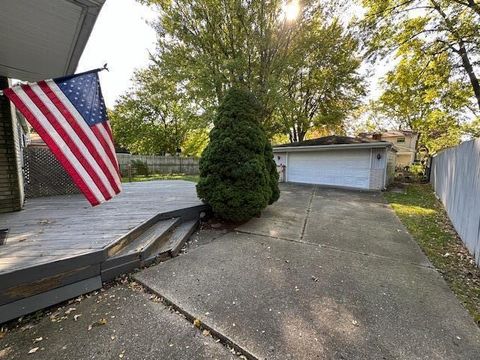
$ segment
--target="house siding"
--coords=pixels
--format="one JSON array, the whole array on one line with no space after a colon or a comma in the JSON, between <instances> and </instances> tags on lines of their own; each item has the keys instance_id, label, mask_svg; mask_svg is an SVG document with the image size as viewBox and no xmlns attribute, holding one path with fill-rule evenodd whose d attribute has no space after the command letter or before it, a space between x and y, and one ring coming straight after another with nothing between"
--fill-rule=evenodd
<instances>
[{"instance_id":1,"label":"house siding","mask_svg":"<svg viewBox=\"0 0 480 360\"><path fill-rule=\"evenodd\" d=\"M406 134L402 136L391 137L393 136L383 137L382 135L382 141L387 141L393 144L397 150L396 157L396 166L400 167L409 166L415 161L416 149L418 134ZM398 142L398 138L405 138L405 142Z\"/></svg>"},{"instance_id":2,"label":"house siding","mask_svg":"<svg viewBox=\"0 0 480 360\"><path fill-rule=\"evenodd\" d=\"M21 178L20 174L21 168L19 161L19 140L17 124L12 114L12 109L9 101L3 94L0 98L0 212L8 212L20 210L23 203L23 193L21 190ZM9 86L8 78L4 77L0 77L0 88L5 88Z\"/></svg>"}]
</instances>

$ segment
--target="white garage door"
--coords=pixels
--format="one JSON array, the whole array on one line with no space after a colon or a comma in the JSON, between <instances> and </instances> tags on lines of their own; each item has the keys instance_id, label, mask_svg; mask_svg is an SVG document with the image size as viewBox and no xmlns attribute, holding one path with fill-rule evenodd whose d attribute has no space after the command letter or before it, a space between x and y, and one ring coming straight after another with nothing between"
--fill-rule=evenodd
<instances>
[{"instance_id":1,"label":"white garage door","mask_svg":"<svg viewBox=\"0 0 480 360\"><path fill-rule=\"evenodd\" d=\"M288 154L287 177L289 182L307 183L368 189L369 187L370 161L370 149L359 149L357 150L342 150L330 151L308 152L296 152Z\"/></svg>"}]
</instances>

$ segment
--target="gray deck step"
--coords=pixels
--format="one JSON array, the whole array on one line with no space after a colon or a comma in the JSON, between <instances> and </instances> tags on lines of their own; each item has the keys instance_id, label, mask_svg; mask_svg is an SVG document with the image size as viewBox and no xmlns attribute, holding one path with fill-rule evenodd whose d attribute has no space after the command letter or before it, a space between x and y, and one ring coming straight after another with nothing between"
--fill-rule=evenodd
<instances>
[{"instance_id":1,"label":"gray deck step","mask_svg":"<svg viewBox=\"0 0 480 360\"><path fill-rule=\"evenodd\" d=\"M119 275L142 265L141 261L148 256L157 248L167 241L170 233L180 222L180 217L172 218L173 219L160 220L145 231L134 240L124 247L114 255L109 257L101 264L102 276L102 280L105 281L110 280Z\"/></svg>"},{"instance_id":2,"label":"gray deck step","mask_svg":"<svg viewBox=\"0 0 480 360\"><path fill-rule=\"evenodd\" d=\"M142 234L138 237L132 242L119 251L118 255L123 255L131 253L138 252L143 253L148 251L152 247L163 237L180 222L180 218L171 218L173 219L162 220L153 225Z\"/></svg>"},{"instance_id":3,"label":"gray deck step","mask_svg":"<svg viewBox=\"0 0 480 360\"><path fill-rule=\"evenodd\" d=\"M39 212L26 209L16 225L19 239L0 247L0 292L0 323L57 303L101 287L103 282L111 280L120 275L146 265L145 259L154 256L154 259L171 257L169 252L158 254L159 248L165 244L180 222L201 218L210 211L208 206L204 204L189 206L155 214L153 208L146 211L142 209L130 215L132 209L137 211L138 199L134 199L133 205L127 204L127 210L119 213L114 211L107 205L107 210L102 216L81 214L85 219L78 224L77 218L78 206L74 204L72 214L65 213L65 209L53 215L50 210L58 208L58 200L56 196L53 202L49 199L47 207L43 209L43 199ZM25 221L40 225L40 231L21 235ZM5 214L4 221L10 226L12 217L17 217L17 213ZM48 236L41 235L45 226L49 227ZM50 225L43 224L44 219L54 219ZM155 235L164 234L155 239ZM140 223L146 216L147 220ZM70 197L67 204L71 204Z\"/></svg>"},{"instance_id":4,"label":"gray deck step","mask_svg":"<svg viewBox=\"0 0 480 360\"><path fill-rule=\"evenodd\" d=\"M186 221L179 225L172 234L168 240L160 249L160 253L168 252L172 257L177 256L179 252L185 243L195 230L197 229L199 222L197 219L193 220Z\"/></svg>"},{"instance_id":5,"label":"gray deck step","mask_svg":"<svg viewBox=\"0 0 480 360\"><path fill-rule=\"evenodd\" d=\"M193 220L188 220L183 222L174 229L171 233L167 241L159 244L149 257L145 257L141 264L145 266L150 264L156 260L160 258L166 259L177 256L179 252L185 243L198 226L200 220L197 219Z\"/></svg>"}]
</instances>

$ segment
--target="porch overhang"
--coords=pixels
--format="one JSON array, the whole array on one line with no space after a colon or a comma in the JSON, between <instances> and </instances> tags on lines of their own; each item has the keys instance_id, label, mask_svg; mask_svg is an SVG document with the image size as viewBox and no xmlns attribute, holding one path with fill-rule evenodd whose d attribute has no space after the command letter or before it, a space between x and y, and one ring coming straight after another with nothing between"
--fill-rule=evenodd
<instances>
[{"instance_id":1,"label":"porch overhang","mask_svg":"<svg viewBox=\"0 0 480 360\"><path fill-rule=\"evenodd\" d=\"M98 15L105 0L1 0L0 5L0 76L27 81L37 81L42 79L62 76L74 73Z\"/></svg>"}]
</instances>

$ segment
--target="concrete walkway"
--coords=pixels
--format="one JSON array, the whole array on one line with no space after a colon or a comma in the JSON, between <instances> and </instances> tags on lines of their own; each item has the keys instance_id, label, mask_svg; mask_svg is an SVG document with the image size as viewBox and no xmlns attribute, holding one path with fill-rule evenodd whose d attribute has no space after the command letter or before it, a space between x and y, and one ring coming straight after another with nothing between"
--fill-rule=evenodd
<instances>
[{"instance_id":1,"label":"concrete walkway","mask_svg":"<svg viewBox=\"0 0 480 360\"><path fill-rule=\"evenodd\" d=\"M480 331L437 272L433 268L383 199L381 194L325 189L308 186L282 186L282 199L266 210L261 217L239 227L237 232L229 233L195 248L176 259L145 270L136 275L137 280L163 297L189 316L200 319L206 327L234 344L252 358L271 359L480 359Z\"/></svg>"},{"instance_id":2,"label":"concrete walkway","mask_svg":"<svg viewBox=\"0 0 480 360\"><path fill-rule=\"evenodd\" d=\"M30 359L51 360L116 359L147 360L170 359L180 360L203 359L239 359L225 347L210 336L206 336L186 320L161 303L159 298L143 292L142 288L132 283L117 285L105 291L97 292L78 302L74 302L51 310L51 314L42 318L38 322L32 321L19 328L0 336L0 360L19 360Z\"/></svg>"}]
</instances>

